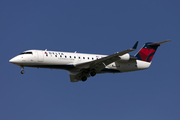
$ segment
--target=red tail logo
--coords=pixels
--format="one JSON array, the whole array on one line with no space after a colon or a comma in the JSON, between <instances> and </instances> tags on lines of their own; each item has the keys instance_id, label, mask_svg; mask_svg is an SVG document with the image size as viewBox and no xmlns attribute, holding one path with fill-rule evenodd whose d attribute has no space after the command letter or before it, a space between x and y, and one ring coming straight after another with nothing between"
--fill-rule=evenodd
<instances>
[{"instance_id":1,"label":"red tail logo","mask_svg":"<svg viewBox=\"0 0 180 120\"><path fill-rule=\"evenodd\" d=\"M136 56L138 60L146 61L147 62L151 62L152 59L158 47L159 46L152 46L148 44L152 44L150 43L146 43L143 47L135 56L135 58Z\"/></svg>"}]
</instances>

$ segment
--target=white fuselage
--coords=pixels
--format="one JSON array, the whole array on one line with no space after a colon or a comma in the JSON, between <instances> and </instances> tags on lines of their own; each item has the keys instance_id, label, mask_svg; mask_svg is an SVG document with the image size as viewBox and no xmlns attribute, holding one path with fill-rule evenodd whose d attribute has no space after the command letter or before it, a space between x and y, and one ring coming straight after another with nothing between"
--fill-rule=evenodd
<instances>
[{"instance_id":1,"label":"white fuselage","mask_svg":"<svg viewBox=\"0 0 180 120\"><path fill-rule=\"evenodd\" d=\"M17 56L11 59L10 62L14 64L18 65L22 67L34 67L43 68L60 69L64 69L72 72L73 71L77 71L80 69L76 69L76 65L96 60L107 56L107 55L87 54L80 53L62 52L54 51L32 50L28 50ZM112 63L108 65L100 72L99 73L109 72L111 73L122 72L126 72L140 70L149 68L149 67L151 63L138 60L129 60L129 56L130 56L128 53L119 57L121 57L121 59Z\"/></svg>"},{"instance_id":2,"label":"white fuselage","mask_svg":"<svg viewBox=\"0 0 180 120\"><path fill-rule=\"evenodd\" d=\"M70 79L71 82L86 81L88 77L93 77L97 74L102 73L117 73L134 71L146 69L150 67L151 63L151 61L157 49L162 43L168 42L171 40L168 40L159 42L154 43L150 42L144 44L144 46L140 49L138 53L133 56L132 57L129 53L137 49L138 41L136 42L132 48L124 50L120 52L117 52L111 55L86 54L83 53L54 51L40 50L28 50L13 58L8 62L10 62L21 67L21 74L24 74L24 67L33 67L42 68L59 69L63 69L68 71Z\"/></svg>"}]
</instances>

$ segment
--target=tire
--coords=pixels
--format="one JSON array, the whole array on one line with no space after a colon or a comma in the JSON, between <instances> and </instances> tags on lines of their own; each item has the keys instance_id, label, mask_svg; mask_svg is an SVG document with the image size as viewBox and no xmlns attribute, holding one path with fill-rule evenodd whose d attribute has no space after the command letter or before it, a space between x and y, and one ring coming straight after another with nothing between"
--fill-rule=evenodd
<instances>
[{"instance_id":1,"label":"tire","mask_svg":"<svg viewBox=\"0 0 180 120\"><path fill-rule=\"evenodd\" d=\"M94 71L93 70L90 74L92 77L96 75L96 72Z\"/></svg>"},{"instance_id":2,"label":"tire","mask_svg":"<svg viewBox=\"0 0 180 120\"><path fill-rule=\"evenodd\" d=\"M26 72L23 70L22 69L21 74L24 74Z\"/></svg>"},{"instance_id":3,"label":"tire","mask_svg":"<svg viewBox=\"0 0 180 120\"><path fill-rule=\"evenodd\" d=\"M87 77L85 76L83 77L82 78L81 80L83 81L83 82L87 80Z\"/></svg>"}]
</instances>

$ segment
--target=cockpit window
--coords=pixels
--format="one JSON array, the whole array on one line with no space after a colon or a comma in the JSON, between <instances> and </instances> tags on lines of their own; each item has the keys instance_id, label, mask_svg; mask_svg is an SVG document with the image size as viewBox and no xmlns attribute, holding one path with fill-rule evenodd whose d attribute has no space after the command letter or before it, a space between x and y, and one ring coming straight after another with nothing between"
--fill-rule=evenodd
<instances>
[{"instance_id":1,"label":"cockpit window","mask_svg":"<svg viewBox=\"0 0 180 120\"><path fill-rule=\"evenodd\" d=\"M20 53L20 55L23 54L32 54L32 52L22 52L24 53Z\"/></svg>"}]
</instances>

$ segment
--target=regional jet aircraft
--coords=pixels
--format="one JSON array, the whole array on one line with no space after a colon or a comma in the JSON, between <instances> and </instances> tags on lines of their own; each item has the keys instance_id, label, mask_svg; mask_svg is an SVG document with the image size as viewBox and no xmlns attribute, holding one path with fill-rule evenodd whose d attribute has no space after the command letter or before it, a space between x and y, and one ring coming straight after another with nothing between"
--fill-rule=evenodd
<instances>
[{"instance_id":1,"label":"regional jet aircraft","mask_svg":"<svg viewBox=\"0 0 180 120\"><path fill-rule=\"evenodd\" d=\"M59 69L63 69L68 71L69 72L70 80L71 82L86 81L88 77L92 76L92 77L96 75L96 74L105 73L118 73L134 71L146 69L150 67L151 63L151 61L157 49L162 43L168 42L171 40L167 40L165 41L154 43L150 42L146 43L145 44L140 50L138 53L133 56L128 53L136 50L138 42L136 42L134 46L130 49L125 50L121 52L116 52L115 54L109 55L87 54L73 52L75 53L67 52L56 51L40 50L28 50L18 55L10 60L9 61L9 62L19 66L21 67L21 74L24 74L24 67L33 67L42 68Z\"/></svg>"}]
</instances>

